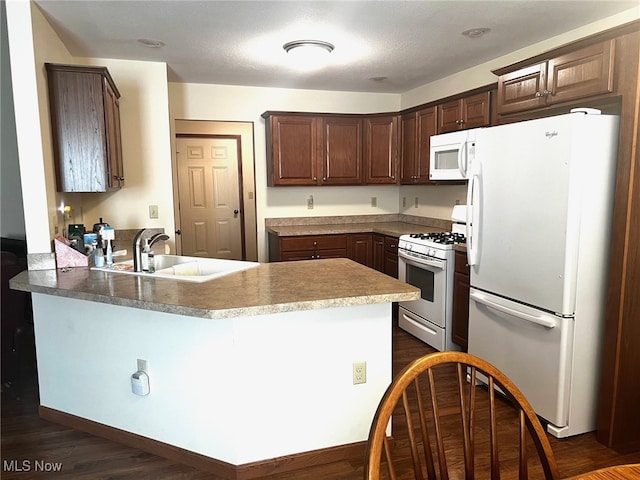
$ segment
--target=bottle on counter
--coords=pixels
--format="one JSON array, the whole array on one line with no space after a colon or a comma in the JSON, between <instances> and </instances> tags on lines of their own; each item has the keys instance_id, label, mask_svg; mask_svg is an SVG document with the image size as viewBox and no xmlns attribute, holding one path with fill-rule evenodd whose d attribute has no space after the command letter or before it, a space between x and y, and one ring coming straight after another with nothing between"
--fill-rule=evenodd
<instances>
[{"instance_id":1,"label":"bottle on counter","mask_svg":"<svg viewBox=\"0 0 640 480\"><path fill-rule=\"evenodd\" d=\"M97 241L96 243L96 247L94 249L94 263L97 268L103 268L105 265L105 261L103 253L103 250L101 246L97 245Z\"/></svg>"},{"instance_id":2,"label":"bottle on counter","mask_svg":"<svg viewBox=\"0 0 640 480\"><path fill-rule=\"evenodd\" d=\"M155 257L154 253L151 249L148 253L148 272L150 273L154 273L155 271Z\"/></svg>"},{"instance_id":3,"label":"bottle on counter","mask_svg":"<svg viewBox=\"0 0 640 480\"><path fill-rule=\"evenodd\" d=\"M145 272L149 270L149 253L151 250L149 244L149 239L145 239L145 243L141 254L141 265L142 271L146 271Z\"/></svg>"},{"instance_id":4,"label":"bottle on counter","mask_svg":"<svg viewBox=\"0 0 640 480\"><path fill-rule=\"evenodd\" d=\"M113 264L113 254L112 249L111 240L107 240L106 255L106 264L108 268L111 268Z\"/></svg>"}]
</instances>

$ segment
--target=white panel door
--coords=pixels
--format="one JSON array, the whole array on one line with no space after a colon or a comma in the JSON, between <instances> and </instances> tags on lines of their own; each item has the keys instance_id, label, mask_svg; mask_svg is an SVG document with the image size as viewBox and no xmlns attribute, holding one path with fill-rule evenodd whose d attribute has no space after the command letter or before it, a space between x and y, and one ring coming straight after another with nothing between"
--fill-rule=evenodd
<instances>
[{"instance_id":1,"label":"white panel door","mask_svg":"<svg viewBox=\"0 0 640 480\"><path fill-rule=\"evenodd\" d=\"M218 138L178 137L177 144L178 183L180 208L180 222L182 234L182 255L243 260L241 204L239 183L238 144L235 138Z\"/></svg>"}]
</instances>

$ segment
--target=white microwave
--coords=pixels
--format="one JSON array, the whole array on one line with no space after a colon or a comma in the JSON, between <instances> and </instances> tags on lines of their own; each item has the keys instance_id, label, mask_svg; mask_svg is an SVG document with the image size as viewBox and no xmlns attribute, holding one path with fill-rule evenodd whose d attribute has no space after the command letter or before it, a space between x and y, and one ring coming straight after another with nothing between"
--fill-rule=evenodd
<instances>
[{"instance_id":1,"label":"white microwave","mask_svg":"<svg viewBox=\"0 0 640 480\"><path fill-rule=\"evenodd\" d=\"M475 151L476 133L478 129L470 129L431 136L430 143L430 157L429 176L430 180L438 181L445 180L467 180L469 177L470 167L475 155Z\"/></svg>"}]
</instances>

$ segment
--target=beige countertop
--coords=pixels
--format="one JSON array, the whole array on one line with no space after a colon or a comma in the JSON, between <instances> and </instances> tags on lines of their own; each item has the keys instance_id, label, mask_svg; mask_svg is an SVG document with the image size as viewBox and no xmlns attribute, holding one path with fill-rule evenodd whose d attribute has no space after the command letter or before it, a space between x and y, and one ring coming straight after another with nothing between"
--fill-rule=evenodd
<instances>
[{"instance_id":1,"label":"beige countertop","mask_svg":"<svg viewBox=\"0 0 640 480\"><path fill-rule=\"evenodd\" d=\"M318 260L261 264L257 267L206 282L198 283L159 278L151 278L112 272L95 271L85 267L62 270L26 270L10 280L10 285L13 289L148 310L205 318L224 318L348 306L419 299L419 290L414 287L348 259L325 259Z\"/></svg>"},{"instance_id":2,"label":"beige countertop","mask_svg":"<svg viewBox=\"0 0 640 480\"><path fill-rule=\"evenodd\" d=\"M375 222L334 224L284 225L274 225L266 227L267 232L280 236L324 235L331 234L375 233L398 237L405 234L438 232L442 231L446 231L446 229L433 226L421 225L405 222L398 221L394 222Z\"/></svg>"}]
</instances>

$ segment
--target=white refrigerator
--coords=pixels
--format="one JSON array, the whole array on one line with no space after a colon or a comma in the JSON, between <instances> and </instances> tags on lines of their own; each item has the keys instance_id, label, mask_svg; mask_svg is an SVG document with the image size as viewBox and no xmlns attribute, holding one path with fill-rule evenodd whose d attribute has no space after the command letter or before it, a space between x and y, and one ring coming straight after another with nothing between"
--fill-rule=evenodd
<instances>
[{"instance_id":1,"label":"white refrigerator","mask_svg":"<svg viewBox=\"0 0 640 480\"><path fill-rule=\"evenodd\" d=\"M618 118L586 109L574 113L482 129L477 133L475 161L469 181L467 202L471 206L472 216L467 235L468 260L471 267L468 351L494 364L513 380L531 403L537 414L548 422L547 429L555 437L565 437L595 430L607 280L610 230L618 138Z\"/></svg>"}]
</instances>

